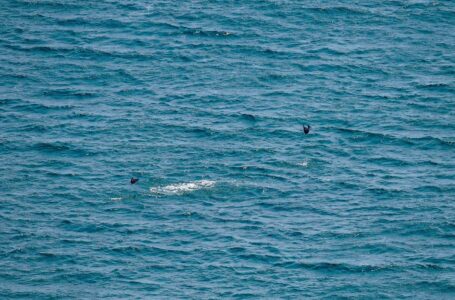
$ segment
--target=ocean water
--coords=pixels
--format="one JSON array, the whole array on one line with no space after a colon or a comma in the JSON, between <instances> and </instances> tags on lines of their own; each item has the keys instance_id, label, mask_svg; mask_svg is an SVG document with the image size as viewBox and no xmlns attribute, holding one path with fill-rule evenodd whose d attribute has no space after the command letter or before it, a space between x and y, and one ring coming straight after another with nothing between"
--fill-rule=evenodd
<instances>
[{"instance_id":1,"label":"ocean water","mask_svg":"<svg viewBox=\"0 0 455 300\"><path fill-rule=\"evenodd\" d=\"M455 299L455 1L350 1L246 0L242 1L0 0L0 299L279 299ZM311 124L311 134L303 135L302 124ZM140 178L136 185L128 183L132 176Z\"/></svg>"}]
</instances>

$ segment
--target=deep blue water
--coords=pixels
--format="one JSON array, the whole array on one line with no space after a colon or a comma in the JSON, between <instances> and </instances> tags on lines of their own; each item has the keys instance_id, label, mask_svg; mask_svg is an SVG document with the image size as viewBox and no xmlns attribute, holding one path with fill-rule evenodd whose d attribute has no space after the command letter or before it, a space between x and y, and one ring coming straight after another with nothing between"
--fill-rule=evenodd
<instances>
[{"instance_id":1,"label":"deep blue water","mask_svg":"<svg viewBox=\"0 0 455 300\"><path fill-rule=\"evenodd\" d=\"M455 299L455 1L258 1L139 1L0 0L0 298L48 299L155 298L165 299L272 298L301 299ZM302 124L312 124L311 134L303 135ZM132 175L140 179L136 186L128 183Z\"/></svg>"}]
</instances>

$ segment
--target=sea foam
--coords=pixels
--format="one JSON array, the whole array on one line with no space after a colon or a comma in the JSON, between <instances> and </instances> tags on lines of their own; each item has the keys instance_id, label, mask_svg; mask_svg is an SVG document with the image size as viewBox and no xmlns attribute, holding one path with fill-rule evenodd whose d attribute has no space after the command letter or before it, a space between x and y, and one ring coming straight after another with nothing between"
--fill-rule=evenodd
<instances>
[{"instance_id":1,"label":"sea foam","mask_svg":"<svg viewBox=\"0 0 455 300\"><path fill-rule=\"evenodd\" d=\"M217 181L207 180L200 180L198 181L192 181L192 182L172 184L164 186L151 187L149 191L155 194L170 195L179 195L189 193L198 190L204 189L208 189L214 187Z\"/></svg>"}]
</instances>

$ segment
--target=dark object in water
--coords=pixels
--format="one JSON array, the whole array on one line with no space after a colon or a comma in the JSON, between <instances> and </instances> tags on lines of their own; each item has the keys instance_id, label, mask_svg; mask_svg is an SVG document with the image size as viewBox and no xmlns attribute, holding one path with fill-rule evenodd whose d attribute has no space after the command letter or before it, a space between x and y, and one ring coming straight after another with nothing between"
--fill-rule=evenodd
<instances>
[{"instance_id":1,"label":"dark object in water","mask_svg":"<svg viewBox=\"0 0 455 300\"><path fill-rule=\"evenodd\" d=\"M254 115L250 114L242 114L241 116L244 120L253 122L256 121L256 117L255 119Z\"/></svg>"},{"instance_id":2,"label":"dark object in water","mask_svg":"<svg viewBox=\"0 0 455 300\"><path fill-rule=\"evenodd\" d=\"M304 133L307 134L310 132L311 126L309 125L305 126L304 124L303 129Z\"/></svg>"},{"instance_id":3,"label":"dark object in water","mask_svg":"<svg viewBox=\"0 0 455 300\"><path fill-rule=\"evenodd\" d=\"M130 181L131 184L134 184L140 179L132 177Z\"/></svg>"}]
</instances>

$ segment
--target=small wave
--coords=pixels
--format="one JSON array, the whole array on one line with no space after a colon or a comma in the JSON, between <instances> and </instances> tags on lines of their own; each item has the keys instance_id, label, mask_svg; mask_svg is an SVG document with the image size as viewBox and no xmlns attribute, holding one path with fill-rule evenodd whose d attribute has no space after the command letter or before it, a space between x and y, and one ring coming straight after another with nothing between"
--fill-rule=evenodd
<instances>
[{"instance_id":1,"label":"small wave","mask_svg":"<svg viewBox=\"0 0 455 300\"><path fill-rule=\"evenodd\" d=\"M342 55L347 54L344 52L333 48L327 47L321 47L323 48L319 48L308 50L308 53L312 54L319 53L324 53L334 55Z\"/></svg>"},{"instance_id":2,"label":"small wave","mask_svg":"<svg viewBox=\"0 0 455 300\"><path fill-rule=\"evenodd\" d=\"M80 26L87 25L88 23L85 19L78 17L74 18L70 18L56 19L56 23L63 26Z\"/></svg>"},{"instance_id":3,"label":"small wave","mask_svg":"<svg viewBox=\"0 0 455 300\"><path fill-rule=\"evenodd\" d=\"M46 96L55 97L66 97L85 98L92 98L97 96L97 94L92 92L78 90L68 89L50 89L49 90L45 90L42 94Z\"/></svg>"},{"instance_id":4,"label":"small wave","mask_svg":"<svg viewBox=\"0 0 455 300\"><path fill-rule=\"evenodd\" d=\"M194 35L210 37L228 36L232 36L234 34L232 33L227 31L209 30L205 30L197 28L187 28L183 30L183 34L190 35Z\"/></svg>"},{"instance_id":5,"label":"small wave","mask_svg":"<svg viewBox=\"0 0 455 300\"><path fill-rule=\"evenodd\" d=\"M12 108L16 110L17 111L24 111L38 113L46 113L51 110L71 110L76 107L75 106L69 105L51 105L40 103L36 103L28 101L23 101L19 103L12 106Z\"/></svg>"},{"instance_id":6,"label":"small wave","mask_svg":"<svg viewBox=\"0 0 455 300\"><path fill-rule=\"evenodd\" d=\"M55 141L49 141L47 142L37 142L32 145L32 149L39 151L43 153L50 153L48 154L57 153L64 153L72 155L83 156L94 155L95 153L85 148L80 147L75 144L67 142Z\"/></svg>"},{"instance_id":7,"label":"small wave","mask_svg":"<svg viewBox=\"0 0 455 300\"><path fill-rule=\"evenodd\" d=\"M35 124L31 123L33 124L27 124L18 128L21 130L27 132L45 132L47 131L49 127L46 126L41 124Z\"/></svg>"},{"instance_id":8,"label":"small wave","mask_svg":"<svg viewBox=\"0 0 455 300\"><path fill-rule=\"evenodd\" d=\"M438 82L431 82L429 83L422 83L417 85L418 87L425 88L435 88L444 87L448 87L449 85L448 83Z\"/></svg>"},{"instance_id":9,"label":"small wave","mask_svg":"<svg viewBox=\"0 0 455 300\"><path fill-rule=\"evenodd\" d=\"M306 160L303 161L296 164L303 167L307 167L308 165L308 161Z\"/></svg>"},{"instance_id":10,"label":"small wave","mask_svg":"<svg viewBox=\"0 0 455 300\"><path fill-rule=\"evenodd\" d=\"M309 7L305 8L306 10L322 14L335 15L339 16L340 15L350 15L348 16L356 15L360 16L361 15L375 15L375 13L369 10L363 9L359 7L355 7L351 6L350 7L344 6L335 6L331 7Z\"/></svg>"},{"instance_id":11,"label":"small wave","mask_svg":"<svg viewBox=\"0 0 455 300\"><path fill-rule=\"evenodd\" d=\"M15 1L19 4L24 4L32 6L46 8L46 7L56 9L78 9L82 8L82 5L80 4L71 3L67 3L67 1L62 2L56 1L43 1L23 0L17 0Z\"/></svg>"},{"instance_id":12,"label":"small wave","mask_svg":"<svg viewBox=\"0 0 455 300\"><path fill-rule=\"evenodd\" d=\"M67 151L72 149L72 147L70 144L59 142L39 142L34 145L34 146L37 150L41 150L49 152L56 152L63 151Z\"/></svg>"},{"instance_id":13,"label":"small wave","mask_svg":"<svg viewBox=\"0 0 455 300\"><path fill-rule=\"evenodd\" d=\"M35 46L27 47L12 45L5 45L6 48L17 51L30 52L36 52L46 54L63 56L64 55L75 55L83 57L94 57L101 58L105 57L106 59L109 57L129 59L146 59L152 57L148 54L142 53L135 51L114 51L111 49L101 49L86 47L85 46L81 47L78 46L74 47L44 46Z\"/></svg>"},{"instance_id":14,"label":"small wave","mask_svg":"<svg viewBox=\"0 0 455 300\"><path fill-rule=\"evenodd\" d=\"M454 90L454 88L450 83L440 82L430 82L428 83L421 83L417 84L417 88L427 90L443 92L452 91Z\"/></svg>"},{"instance_id":15,"label":"small wave","mask_svg":"<svg viewBox=\"0 0 455 300\"><path fill-rule=\"evenodd\" d=\"M421 136L423 137L413 138L411 140L417 143L422 142L433 143L438 144L444 146L454 146L455 144L455 140L448 138L444 138L428 136Z\"/></svg>"},{"instance_id":16,"label":"small wave","mask_svg":"<svg viewBox=\"0 0 455 300\"><path fill-rule=\"evenodd\" d=\"M334 272L349 272L355 273L374 272L378 272L386 270L390 270L399 267L395 265L373 265L371 264L361 265L338 262L310 262L304 261L298 262L293 261L289 262L285 262L277 264L278 265L287 268L294 269L309 269L317 271L325 271L330 270Z\"/></svg>"},{"instance_id":17,"label":"small wave","mask_svg":"<svg viewBox=\"0 0 455 300\"><path fill-rule=\"evenodd\" d=\"M378 139L382 142L387 140L404 143L410 145L421 145L425 143L430 144L428 143L438 144L444 146L455 146L455 140L448 138L443 138L430 136L412 137L400 136L367 131L356 129L345 128L335 127L330 127L336 130L349 133L354 135L352 139L359 140L364 140L369 139L370 141L374 139Z\"/></svg>"},{"instance_id":18,"label":"small wave","mask_svg":"<svg viewBox=\"0 0 455 300\"><path fill-rule=\"evenodd\" d=\"M250 114L242 114L240 115L243 120L252 122L256 121L256 117L254 115Z\"/></svg>"},{"instance_id":19,"label":"small wave","mask_svg":"<svg viewBox=\"0 0 455 300\"><path fill-rule=\"evenodd\" d=\"M150 192L155 194L172 195L179 195L192 192L198 190L211 188L216 185L216 181L208 180L200 180L198 181L193 181L193 182L173 184L165 186L153 187L150 188Z\"/></svg>"}]
</instances>

